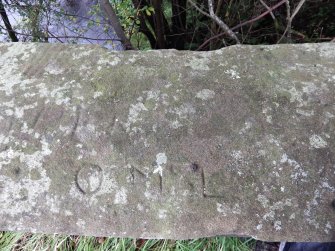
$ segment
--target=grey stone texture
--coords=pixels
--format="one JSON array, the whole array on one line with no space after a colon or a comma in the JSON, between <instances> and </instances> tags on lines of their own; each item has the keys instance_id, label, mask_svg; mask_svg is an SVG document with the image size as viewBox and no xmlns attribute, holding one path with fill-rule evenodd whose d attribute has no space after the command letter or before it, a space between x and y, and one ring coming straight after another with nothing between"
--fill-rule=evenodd
<instances>
[{"instance_id":1,"label":"grey stone texture","mask_svg":"<svg viewBox=\"0 0 335 251\"><path fill-rule=\"evenodd\" d=\"M262 46L234 46L211 52L183 52L174 50L110 52L97 46L50 44L17 44L0 44L0 230L107 236L184 239L220 235L252 236L267 241L335 241L335 210L332 203L335 198L335 43Z\"/></svg>"}]
</instances>

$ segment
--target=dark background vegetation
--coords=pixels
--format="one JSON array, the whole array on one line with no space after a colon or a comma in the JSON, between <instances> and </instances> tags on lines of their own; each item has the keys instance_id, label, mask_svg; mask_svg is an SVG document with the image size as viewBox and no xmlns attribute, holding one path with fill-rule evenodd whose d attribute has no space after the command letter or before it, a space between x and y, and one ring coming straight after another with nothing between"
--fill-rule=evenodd
<instances>
[{"instance_id":1,"label":"dark background vegetation","mask_svg":"<svg viewBox=\"0 0 335 251\"><path fill-rule=\"evenodd\" d=\"M114 42L122 43L123 49L168 49L173 48L181 50L212 50L238 43L247 44L305 43L310 42L327 42L334 41L335 35L335 0L191 0L106 0L94 1L64 0L60 1L50 0L25 0L21 1L9 0L0 0L0 11L1 15L0 30L10 41L68 42L65 38L70 36L66 34L59 35L56 31L51 35L47 28L46 21L48 17L48 25L55 25L71 15L74 23L83 18L87 19L86 25L93 29L102 24L115 31ZM218 19L226 25L229 30L225 30L210 14L208 2L213 2L213 10ZM81 43L85 36L79 33L71 33L71 43ZM12 14L24 16L24 21L19 24L11 24ZM80 9L84 3L90 10L84 16L74 9ZM90 43L94 43L94 36L86 37ZM72 23L67 21L66 26L71 27ZM89 5L88 2L94 3Z\"/></svg>"}]
</instances>

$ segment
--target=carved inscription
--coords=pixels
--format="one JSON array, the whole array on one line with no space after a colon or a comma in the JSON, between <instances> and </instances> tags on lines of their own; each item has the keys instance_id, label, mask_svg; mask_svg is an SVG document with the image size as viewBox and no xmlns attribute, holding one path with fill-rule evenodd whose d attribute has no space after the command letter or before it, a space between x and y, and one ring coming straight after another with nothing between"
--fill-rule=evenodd
<instances>
[{"instance_id":1,"label":"carved inscription","mask_svg":"<svg viewBox=\"0 0 335 251\"><path fill-rule=\"evenodd\" d=\"M77 174L76 181L77 187L78 185L79 190L85 194L92 194L98 191L101 185L103 178L103 172L101 168L97 165L88 164L84 164Z\"/></svg>"},{"instance_id":2,"label":"carved inscription","mask_svg":"<svg viewBox=\"0 0 335 251\"><path fill-rule=\"evenodd\" d=\"M143 186L148 180L154 181L151 185L151 189L157 192L160 191L161 196L177 193L181 193L186 196L197 196L205 198L224 198L224 193L223 188L225 183L224 178L225 176L223 172L224 171L209 175L205 172L204 168L195 163L189 164L172 164L166 167L162 176L151 174L146 174L134 166L130 169L132 180L132 184L136 186ZM212 190L214 186L217 190Z\"/></svg>"},{"instance_id":3,"label":"carved inscription","mask_svg":"<svg viewBox=\"0 0 335 251\"><path fill-rule=\"evenodd\" d=\"M146 197L149 198L158 198L162 196L163 184L162 185L163 178L159 175L155 174L151 172L149 173L136 167L132 165L130 169L131 184L135 187L136 190L142 190Z\"/></svg>"},{"instance_id":4,"label":"carved inscription","mask_svg":"<svg viewBox=\"0 0 335 251\"><path fill-rule=\"evenodd\" d=\"M111 175L117 175L118 179L124 180L125 185L127 180L137 190L141 190L151 196L155 195L156 198L163 196L170 196L171 194L180 193L185 196L196 196L206 198L224 198L224 192L223 190L225 181L223 172L217 172L210 175L205 172L204 168L194 163L182 165L178 164L166 166L163 177L152 172L148 173L132 165L130 167L127 172L125 169L124 171L115 173L115 169ZM78 172L76 178L76 183L79 190L85 194L93 194L100 189L103 179L103 170L97 165L84 163ZM126 173L130 174L127 177Z\"/></svg>"}]
</instances>

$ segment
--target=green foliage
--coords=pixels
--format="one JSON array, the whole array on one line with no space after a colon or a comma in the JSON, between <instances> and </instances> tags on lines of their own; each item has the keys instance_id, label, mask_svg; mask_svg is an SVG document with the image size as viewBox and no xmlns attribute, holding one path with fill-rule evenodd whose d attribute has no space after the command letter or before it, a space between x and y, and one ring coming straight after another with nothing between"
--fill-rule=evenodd
<instances>
[{"instance_id":1,"label":"green foliage","mask_svg":"<svg viewBox=\"0 0 335 251\"><path fill-rule=\"evenodd\" d=\"M135 25L135 24L139 24L139 22L137 18L137 12L138 12L134 7L131 0L124 0L120 1L118 0L112 0L111 3L119 18L121 24L124 29L127 36L129 37L133 34L131 33L137 32Z\"/></svg>"},{"instance_id":2,"label":"green foliage","mask_svg":"<svg viewBox=\"0 0 335 251\"><path fill-rule=\"evenodd\" d=\"M150 44L148 40L143 33L137 31L131 36L131 40L130 40L133 46L134 44L135 48L142 50L150 50L151 48Z\"/></svg>"},{"instance_id":3,"label":"green foliage","mask_svg":"<svg viewBox=\"0 0 335 251\"><path fill-rule=\"evenodd\" d=\"M20 251L40 251L44 250L77 251L105 251L113 250L118 251L139 250L143 251L174 250L183 251L206 250L239 251L250 251L254 248L255 241L251 239L242 239L234 237L220 237L206 238L191 240L180 241L166 240L151 240L123 238L101 238L95 237L73 236L52 235L38 234L26 234L7 232L0 232L0 251L9 251L13 250Z\"/></svg>"},{"instance_id":4,"label":"green foliage","mask_svg":"<svg viewBox=\"0 0 335 251\"><path fill-rule=\"evenodd\" d=\"M140 22L139 17L140 13L144 13L149 16L152 16L155 12L153 6L145 6L140 9L135 9L131 0L110 0L111 3L118 17L122 27L126 35L130 39L132 43L136 48L144 50L151 48L149 43L147 39L143 34L139 32L139 28Z\"/></svg>"},{"instance_id":5,"label":"green foliage","mask_svg":"<svg viewBox=\"0 0 335 251\"><path fill-rule=\"evenodd\" d=\"M145 11L146 15L150 16L155 13L154 8L151 6L145 6L140 10Z\"/></svg>"},{"instance_id":6,"label":"green foliage","mask_svg":"<svg viewBox=\"0 0 335 251\"><path fill-rule=\"evenodd\" d=\"M0 235L0 250L5 251L7 251L14 250L17 245L17 244L21 238L22 238L23 234L17 233L6 232L2 232Z\"/></svg>"}]
</instances>

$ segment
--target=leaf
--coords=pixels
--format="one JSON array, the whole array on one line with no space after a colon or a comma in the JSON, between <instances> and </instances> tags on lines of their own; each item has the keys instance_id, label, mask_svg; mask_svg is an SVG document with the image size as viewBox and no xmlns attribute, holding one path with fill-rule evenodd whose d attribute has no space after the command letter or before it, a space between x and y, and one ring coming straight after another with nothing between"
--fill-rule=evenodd
<instances>
[{"instance_id":1,"label":"leaf","mask_svg":"<svg viewBox=\"0 0 335 251\"><path fill-rule=\"evenodd\" d=\"M150 16L151 16L151 12L147 9L145 10L147 15Z\"/></svg>"}]
</instances>

